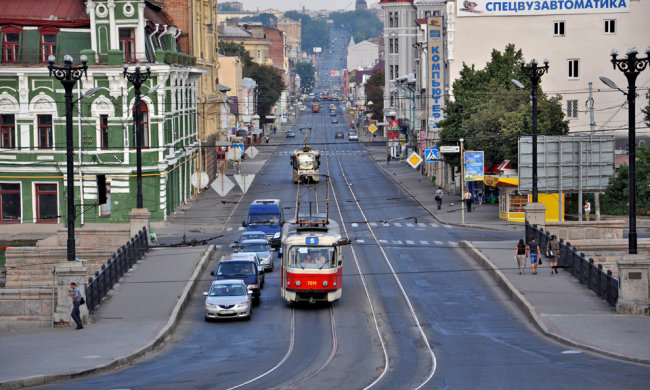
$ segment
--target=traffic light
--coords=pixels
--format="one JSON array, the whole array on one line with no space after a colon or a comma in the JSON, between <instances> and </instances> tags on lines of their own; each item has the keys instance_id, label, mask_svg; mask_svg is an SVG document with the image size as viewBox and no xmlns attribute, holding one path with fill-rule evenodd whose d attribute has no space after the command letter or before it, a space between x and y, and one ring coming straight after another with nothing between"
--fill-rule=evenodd
<instances>
[{"instance_id":1,"label":"traffic light","mask_svg":"<svg viewBox=\"0 0 650 390\"><path fill-rule=\"evenodd\" d=\"M96 176L97 180L97 188L98 200L98 204L101 205L105 204L107 201L107 197L106 176L104 175L98 175Z\"/></svg>"}]
</instances>

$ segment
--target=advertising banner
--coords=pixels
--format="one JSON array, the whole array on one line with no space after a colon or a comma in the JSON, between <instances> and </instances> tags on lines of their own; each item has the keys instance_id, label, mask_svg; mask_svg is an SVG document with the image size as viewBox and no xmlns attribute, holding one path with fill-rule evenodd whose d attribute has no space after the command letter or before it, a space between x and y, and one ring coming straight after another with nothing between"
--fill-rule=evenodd
<instances>
[{"instance_id":1,"label":"advertising banner","mask_svg":"<svg viewBox=\"0 0 650 390\"><path fill-rule=\"evenodd\" d=\"M464 153L464 181L483 181L484 175L484 151L469 151Z\"/></svg>"},{"instance_id":2,"label":"advertising banner","mask_svg":"<svg viewBox=\"0 0 650 390\"><path fill-rule=\"evenodd\" d=\"M475 0L471 1L458 2L457 17L472 16L512 16L535 15L572 14L613 13L630 12L629 0L568 0L502 1L480 0Z\"/></svg>"},{"instance_id":3,"label":"advertising banner","mask_svg":"<svg viewBox=\"0 0 650 390\"><path fill-rule=\"evenodd\" d=\"M435 129L438 121L442 120L443 113L444 93L444 68L443 45L443 16L427 17L427 52L428 70L427 74L428 78L428 97L428 126Z\"/></svg>"},{"instance_id":4,"label":"advertising banner","mask_svg":"<svg viewBox=\"0 0 650 390\"><path fill-rule=\"evenodd\" d=\"M399 121L397 120L391 120L390 123L390 129L393 130L399 130Z\"/></svg>"}]
</instances>

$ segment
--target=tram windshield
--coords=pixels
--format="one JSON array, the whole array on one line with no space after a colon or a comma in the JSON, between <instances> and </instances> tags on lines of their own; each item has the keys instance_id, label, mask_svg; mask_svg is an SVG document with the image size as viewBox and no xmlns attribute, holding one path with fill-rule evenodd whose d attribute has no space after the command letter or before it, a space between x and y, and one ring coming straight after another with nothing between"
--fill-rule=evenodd
<instances>
[{"instance_id":1,"label":"tram windshield","mask_svg":"<svg viewBox=\"0 0 650 390\"><path fill-rule=\"evenodd\" d=\"M335 253L335 249L332 247L319 247L297 246L290 247L290 254L289 258L291 267L312 268L320 269L325 268L331 268L336 266Z\"/></svg>"}]
</instances>

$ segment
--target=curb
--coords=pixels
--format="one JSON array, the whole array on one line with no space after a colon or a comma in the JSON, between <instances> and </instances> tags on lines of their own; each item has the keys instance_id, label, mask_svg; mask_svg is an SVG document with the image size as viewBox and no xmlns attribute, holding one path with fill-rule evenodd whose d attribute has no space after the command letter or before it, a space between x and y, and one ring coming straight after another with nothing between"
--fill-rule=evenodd
<instances>
[{"instance_id":1,"label":"curb","mask_svg":"<svg viewBox=\"0 0 650 390\"><path fill-rule=\"evenodd\" d=\"M388 172L374 157L373 159L374 163L384 172L387 177L397 185L415 201L419 205L425 210L440 224L452 226L462 228L469 228L483 230L503 232L518 232L518 226L506 225L510 228L506 229L497 229L481 225L467 224L466 225L442 221L426 206L405 187L393 177L393 175L388 174ZM361 143L366 151L371 157L375 155L370 151L365 143L361 142Z\"/></svg>"},{"instance_id":2,"label":"curb","mask_svg":"<svg viewBox=\"0 0 650 390\"><path fill-rule=\"evenodd\" d=\"M650 360L636 358L599 349L593 346L583 344L555 333L551 331L543 321L541 316L522 294L497 267L490 259L474 247L473 243L466 241L460 241L459 246L485 269L492 271L491 274L502 289L522 311L528 318L544 335L564 344L607 356L608 357L635 363L650 365Z\"/></svg>"},{"instance_id":3,"label":"curb","mask_svg":"<svg viewBox=\"0 0 650 390\"><path fill-rule=\"evenodd\" d=\"M215 245L210 245L199 261L192 275L183 290L180 297L170 315L168 322L148 344L129 354L121 357L116 358L106 364L76 372L61 374L35 376L8 381L0 384L0 389L12 389L36 386L67 379L74 379L93 374L105 373L134 362L155 349L170 337L177 325L181 315L190 299L195 288L200 274L204 272L211 258L215 251Z\"/></svg>"}]
</instances>

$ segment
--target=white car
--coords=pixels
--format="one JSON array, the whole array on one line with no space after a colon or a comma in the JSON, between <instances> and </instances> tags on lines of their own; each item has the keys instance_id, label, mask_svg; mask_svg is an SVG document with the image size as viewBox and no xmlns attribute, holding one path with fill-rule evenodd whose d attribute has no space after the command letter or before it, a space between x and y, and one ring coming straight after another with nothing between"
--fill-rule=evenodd
<instances>
[{"instance_id":1,"label":"white car","mask_svg":"<svg viewBox=\"0 0 650 390\"><path fill-rule=\"evenodd\" d=\"M252 291L248 290L246 284L241 280L217 280L212 283L210 290L203 293L205 297L205 320L233 318L242 318L250 321L252 314Z\"/></svg>"},{"instance_id":2,"label":"white car","mask_svg":"<svg viewBox=\"0 0 650 390\"><path fill-rule=\"evenodd\" d=\"M356 132L349 132L348 135L348 140L351 141L358 141L358 136Z\"/></svg>"},{"instance_id":3,"label":"white car","mask_svg":"<svg viewBox=\"0 0 650 390\"><path fill-rule=\"evenodd\" d=\"M272 254L270 246L267 240L255 239L245 239L247 240L240 241L237 246L237 253L255 253L257 256L261 265L263 266L265 271L269 270L270 271L274 271L274 266Z\"/></svg>"}]
</instances>

